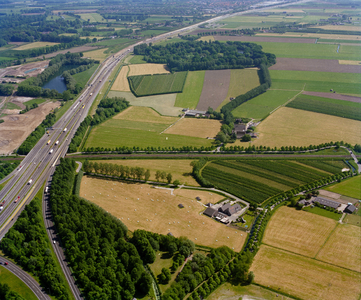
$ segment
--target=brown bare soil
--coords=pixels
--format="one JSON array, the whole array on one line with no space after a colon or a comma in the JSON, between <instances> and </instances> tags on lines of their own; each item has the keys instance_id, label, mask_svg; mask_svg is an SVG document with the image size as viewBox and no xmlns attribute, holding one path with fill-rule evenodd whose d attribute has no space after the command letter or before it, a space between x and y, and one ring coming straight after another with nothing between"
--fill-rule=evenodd
<instances>
[{"instance_id":1,"label":"brown bare soil","mask_svg":"<svg viewBox=\"0 0 361 300\"><path fill-rule=\"evenodd\" d=\"M10 115L3 117L4 122L0 124L0 154L5 155L12 153L14 150L18 148L25 139L42 121L49 112L57 107L59 107L59 103L55 102L49 102L42 105L35 109L31 110L25 114L16 114Z\"/></svg>"},{"instance_id":2,"label":"brown bare soil","mask_svg":"<svg viewBox=\"0 0 361 300\"><path fill-rule=\"evenodd\" d=\"M343 95L335 93L316 92L304 91L303 94L308 95L321 97L335 99L341 100L354 102L361 103L361 97L359 97Z\"/></svg>"},{"instance_id":3,"label":"brown bare soil","mask_svg":"<svg viewBox=\"0 0 361 300\"><path fill-rule=\"evenodd\" d=\"M219 105L223 102L227 95L229 87L231 75L231 70L227 69L228 70L206 70L205 74L203 87L200 99L197 106L197 110L206 110L210 107L216 110Z\"/></svg>"},{"instance_id":4,"label":"brown bare soil","mask_svg":"<svg viewBox=\"0 0 361 300\"><path fill-rule=\"evenodd\" d=\"M3 68L1 74L0 72L0 77L4 77L5 75L20 76L29 76L33 77L38 75L39 74L44 71L44 70L49 64L49 60L45 60L43 61L30 63L15 67L9 67L4 69ZM17 81L17 79L13 78L9 78L10 81ZM28 73L24 73L27 71L32 70L32 69L36 69Z\"/></svg>"},{"instance_id":5,"label":"brown bare soil","mask_svg":"<svg viewBox=\"0 0 361 300\"><path fill-rule=\"evenodd\" d=\"M278 57L276 64L268 68L271 70L280 70L303 71L310 71L325 72L348 73L361 73L361 65L351 65L339 64L338 60L316 59L294 58L284 58Z\"/></svg>"},{"instance_id":6,"label":"brown bare soil","mask_svg":"<svg viewBox=\"0 0 361 300\"><path fill-rule=\"evenodd\" d=\"M129 70L129 67L127 66L123 66L116 79L111 89L111 90L122 91L130 91L129 83L127 79L127 75Z\"/></svg>"},{"instance_id":7,"label":"brown bare soil","mask_svg":"<svg viewBox=\"0 0 361 300\"><path fill-rule=\"evenodd\" d=\"M314 44L316 40L317 39L305 38L292 38L272 37L251 36L214 36L214 39L220 41L232 41L253 42L267 42L288 43L305 43Z\"/></svg>"}]
</instances>

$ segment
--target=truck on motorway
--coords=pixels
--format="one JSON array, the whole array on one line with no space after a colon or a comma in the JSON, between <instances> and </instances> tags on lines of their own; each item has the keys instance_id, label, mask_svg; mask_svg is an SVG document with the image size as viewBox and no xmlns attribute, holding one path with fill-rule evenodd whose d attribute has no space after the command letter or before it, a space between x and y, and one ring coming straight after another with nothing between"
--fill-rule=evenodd
<instances>
[{"instance_id":1,"label":"truck on motorway","mask_svg":"<svg viewBox=\"0 0 361 300\"><path fill-rule=\"evenodd\" d=\"M67 131L67 128L66 128L62 131L65 132Z\"/></svg>"},{"instance_id":2,"label":"truck on motorway","mask_svg":"<svg viewBox=\"0 0 361 300\"><path fill-rule=\"evenodd\" d=\"M51 141L50 139L47 143L48 146L51 142Z\"/></svg>"},{"instance_id":3,"label":"truck on motorway","mask_svg":"<svg viewBox=\"0 0 361 300\"><path fill-rule=\"evenodd\" d=\"M48 193L48 187L45 187L45 193Z\"/></svg>"},{"instance_id":4,"label":"truck on motorway","mask_svg":"<svg viewBox=\"0 0 361 300\"><path fill-rule=\"evenodd\" d=\"M52 148L49 152L50 155L53 151L53 150Z\"/></svg>"},{"instance_id":5,"label":"truck on motorway","mask_svg":"<svg viewBox=\"0 0 361 300\"><path fill-rule=\"evenodd\" d=\"M28 182L28 185L30 185L33 181L31 178Z\"/></svg>"},{"instance_id":6,"label":"truck on motorway","mask_svg":"<svg viewBox=\"0 0 361 300\"><path fill-rule=\"evenodd\" d=\"M94 95L92 94L94 93L90 93L90 96Z\"/></svg>"},{"instance_id":7,"label":"truck on motorway","mask_svg":"<svg viewBox=\"0 0 361 300\"><path fill-rule=\"evenodd\" d=\"M99 82L102 82L102 80L99 80Z\"/></svg>"},{"instance_id":8,"label":"truck on motorway","mask_svg":"<svg viewBox=\"0 0 361 300\"><path fill-rule=\"evenodd\" d=\"M59 140L57 141L56 141L55 145L58 145L59 144Z\"/></svg>"}]
</instances>

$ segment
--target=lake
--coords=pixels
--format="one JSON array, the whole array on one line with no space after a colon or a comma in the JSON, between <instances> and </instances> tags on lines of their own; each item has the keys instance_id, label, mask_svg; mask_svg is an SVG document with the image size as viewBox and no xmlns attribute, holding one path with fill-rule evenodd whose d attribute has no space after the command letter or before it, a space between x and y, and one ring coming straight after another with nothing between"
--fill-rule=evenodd
<instances>
[{"instance_id":1,"label":"lake","mask_svg":"<svg viewBox=\"0 0 361 300\"><path fill-rule=\"evenodd\" d=\"M54 89L58 91L60 93L61 93L68 89L67 88L65 83L63 77L61 76L64 71L79 67L76 65L65 65L60 68L58 72L51 77L49 78L48 82L43 85L42 88L47 89Z\"/></svg>"}]
</instances>

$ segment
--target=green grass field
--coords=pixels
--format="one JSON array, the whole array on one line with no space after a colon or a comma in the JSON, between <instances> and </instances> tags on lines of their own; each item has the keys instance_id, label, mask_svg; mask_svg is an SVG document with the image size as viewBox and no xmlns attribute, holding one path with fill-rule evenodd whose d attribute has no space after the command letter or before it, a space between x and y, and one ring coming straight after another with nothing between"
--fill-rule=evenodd
<instances>
[{"instance_id":1,"label":"green grass field","mask_svg":"<svg viewBox=\"0 0 361 300\"><path fill-rule=\"evenodd\" d=\"M188 72L177 72L170 74L161 74L147 75L129 76L128 78L130 87L132 91L137 97L153 95L165 94L174 93L178 93L182 92L184 85Z\"/></svg>"},{"instance_id":2,"label":"green grass field","mask_svg":"<svg viewBox=\"0 0 361 300\"><path fill-rule=\"evenodd\" d=\"M145 58L141 55L134 55L134 57L133 55L129 61L130 64L143 64L148 63L142 58Z\"/></svg>"},{"instance_id":3,"label":"green grass field","mask_svg":"<svg viewBox=\"0 0 361 300\"><path fill-rule=\"evenodd\" d=\"M17 293L25 299L28 300L36 300L38 299L27 285L15 275L4 267L0 265L0 283L5 284L9 286L11 290Z\"/></svg>"},{"instance_id":4,"label":"green grass field","mask_svg":"<svg viewBox=\"0 0 361 300\"><path fill-rule=\"evenodd\" d=\"M29 106L30 106L35 103L39 105L40 104L45 102L46 100L42 98L36 98L38 99L33 99L25 102L22 104Z\"/></svg>"},{"instance_id":5,"label":"green grass field","mask_svg":"<svg viewBox=\"0 0 361 300\"><path fill-rule=\"evenodd\" d=\"M326 190L357 199L361 199L361 176L356 176L336 184L329 187L325 188Z\"/></svg>"},{"instance_id":6,"label":"green grass field","mask_svg":"<svg viewBox=\"0 0 361 300\"><path fill-rule=\"evenodd\" d=\"M5 102L4 109L13 110L17 109L16 110L22 109L19 107L19 106L11 102L7 102L6 104Z\"/></svg>"},{"instance_id":7,"label":"green grass field","mask_svg":"<svg viewBox=\"0 0 361 300\"><path fill-rule=\"evenodd\" d=\"M91 23L96 22L106 22L106 18L105 20L100 14L96 13L86 13L84 14L78 14L83 20L91 22Z\"/></svg>"},{"instance_id":8,"label":"green grass field","mask_svg":"<svg viewBox=\"0 0 361 300\"><path fill-rule=\"evenodd\" d=\"M143 36L155 36L168 32L167 30L144 30L146 31L142 31L141 34Z\"/></svg>"},{"instance_id":9,"label":"green grass field","mask_svg":"<svg viewBox=\"0 0 361 300\"><path fill-rule=\"evenodd\" d=\"M360 227L361 227L361 216L353 214L351 215L347 214L343 220L343 223L345 223L353 225Z\"/></svg>"},{"instance_id":10,"label":"green grass field","mask_svg":"<svg viewBox=\"0 0 361 300\"><path fill-rule=\"evenodd\" d=\"M342 215L340 214L325 210L325 209L317 207L312 207L314 208L308 207L304 207L303 210L314 214L322 216L333 219L334 220L338 221L341 217Z\"/></svg>"},{"instance_id":11,"label":"green grass field","mask_svg":"<svg viewBox=\"0 0 361 300\"><path fill-rule=\"evenodd\" d=\"M183 93L178 93L176 99L175 106L178 107L194 109L196 108L200 98L202 91L204 81L205 71L192 71L194 72L189 72L183 89Z\"/></svg>"},{"instance_id":12,"label":"green grass field","mask_svg":"<svg viewBox=\"0 0 361 300\"><path fill-rule=\"evenodd\" d=\"M95 65L88 69L88 70L72 75L75 80L83 86L85 86L89 79L93 74L97 68L98 66L98 64L95 64Z\"/></svg>"},{"instance_id":13,"label":"green grass field","mask_svg":"<svg viewBox=\"0 0 361 300\"><path fill-rule=\"evenodd\" d=\"M361 85L359 84L361 81L361 74L347 73L316 72L306 71L292 71L274 70L270 70L270 74L272 79L272 85L271 89L303 90L303 86L306 91L324 92L328 92L332 89L341 94L357 94L361 95Z\"/></svg>"},{"instance_id":14,"label":"green grass field","mask_svg":"<svg viewBox=\"0 0 361 300\"><path fill-rule=\"evenodd\" d=\"M326 114L357 120L361 121L361 103L339 100L307 95L299 95L292 101L286 105L288 107L310 111Z\"/></svg>"},{"instance_id":15,"label":"green grass field","mask_svg":"<svg viewBox=\"0 0 361 300\"><path fill-rule=\"evenodd\" d=\"M296 91L272 90L268 91L254 98L239 106L235 109L232 112L235 117L241 118L243 117L257 119L262 119L266 117L271 112L279 106L285 104L289 100L296 96L300 92Z\"/></svg>"}]
</instances>

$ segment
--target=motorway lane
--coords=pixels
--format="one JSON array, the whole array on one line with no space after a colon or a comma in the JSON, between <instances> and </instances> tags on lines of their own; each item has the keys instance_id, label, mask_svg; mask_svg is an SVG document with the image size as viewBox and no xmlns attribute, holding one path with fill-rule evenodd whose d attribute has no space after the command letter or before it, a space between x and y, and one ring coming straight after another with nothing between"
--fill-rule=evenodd
<instances>
[{"instance_id":1,"label":"motorway lane","mask_svg":"<svg viewBox=\"0 0 361 300\"><path fill-rule=\"evenodd\" d=\"M0 257L0 262L2 266L9 270L11 272L21 280L29 287L38 299L43 300L50 300L51 298L45 294L42 287L27 273L10 261L2 257ZM5 266L5 262L9 264Z\"/></svg>"}]
</instances>

